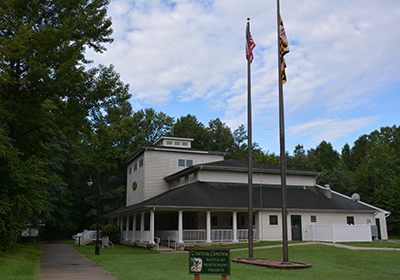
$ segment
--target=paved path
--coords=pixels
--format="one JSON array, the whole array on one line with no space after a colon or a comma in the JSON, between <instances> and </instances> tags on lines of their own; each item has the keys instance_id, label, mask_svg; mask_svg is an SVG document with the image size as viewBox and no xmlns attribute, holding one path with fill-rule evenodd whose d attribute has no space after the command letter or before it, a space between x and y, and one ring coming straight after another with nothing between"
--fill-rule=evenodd
<instances>
[{"instance_id":1,"label":"paved path","mask_svg":"<svg viewBox=\"0 0 400 280\"><path fill-rule=\"evenodd\" d=\"M41 280L67 279L70 280L79 280L83 279L88 280L118 280L118 279L99 265L76 251L70 247L70 244L58 243L51 244L44 244L40 265L40 267L38 275Z\"/></svg>"},{"instance_id":2,"label":"paved path","mask_svg":"<svg viewBox=\"0 0 400 280\"><path fill-rule=\"evenodd\" d=\"M298 243L288 244L288 246L295 246L306 245L319 244L333 246L337 247L350 249L355 250L389 250L400 251L400 248L389 248L369 247L360 247L347 245L335 243L315 242L306 242L302 243ZM271 248L278 247L282 247L282 245L269 245L271 246L253 247L254 250L257 249ZM231 249L231 251L249 250L247 249L249 248L241 248L237 249Z\"/></svg>"}]
</instances>

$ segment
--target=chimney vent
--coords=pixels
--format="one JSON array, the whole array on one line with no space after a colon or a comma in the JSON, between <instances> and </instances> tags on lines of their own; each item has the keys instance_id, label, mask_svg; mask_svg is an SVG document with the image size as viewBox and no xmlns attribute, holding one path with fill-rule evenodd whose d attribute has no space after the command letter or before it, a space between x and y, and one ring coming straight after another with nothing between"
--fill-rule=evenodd
<instances>
[{"instance_id":1,"label":"chimney vent","mask_svg":"<svg viewBox=\"0 0 400 280\"><path fill-rule=\"evenodd\" d=\"M328 183L327 185L326 183L325 188L324 195L329 199L331 199L332 198L331 189Z\"/></svg>"}]
</instances>

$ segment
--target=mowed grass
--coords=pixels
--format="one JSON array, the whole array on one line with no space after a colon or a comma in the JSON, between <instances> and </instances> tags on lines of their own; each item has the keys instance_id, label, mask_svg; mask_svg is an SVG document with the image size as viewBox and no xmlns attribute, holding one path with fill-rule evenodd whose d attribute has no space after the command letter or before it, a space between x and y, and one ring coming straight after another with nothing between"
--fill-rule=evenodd
<instances>
[{"instance_id":1,"label":"mowed grass","mask_svg":"<svg viewBox=\"0 0 400 280\"><path fill-rule=\"evenodd\" d=\"M0 279L19 279L24 280L39 279L38 273L40 266L40 260L42 252L42 247L38 246L20 245L12 249L7 252L0 252Z\"/></svg>"},{"instance_id":2,"label":"mowed grass","mask_svg":"<svg viewBox=\"0 0 400 280\"><path fill-rule=\"evenodd\" d=\"M343 244L358 247L366 247L385 248L400 248L400 242L382 241L375 241L371 242L341 242L338 244Z\"/></svg>"},{"instance_id":3,"label":"mowed grass","mask_svg":"<svg viewBox=\"0 0 400 280\"><path fill-rule=\"evenodd\" d=\"M311 268L299 270L278 270L235 263L231 263L231 274L228 279L303 279L400 279L400 251L353 250L326 245L315 244L313 245L289 246L289 261L312 264ZM143 279L158 279L163 280L172 279L176 280L183 279L191 279L195 277L189 274L189 257L188 253L161 254L137 248L115 246L115 249L102 249L100 256L94 255L94 246L72 247L82 253L88 253L88 257L101 265L121 280L130 279L138 280ZM282 260L282 247L255 249L253 254L255 258L268 258ZM248 253L246 249L241 251L231 251L231 259L238 258L248 258ZM201 279L221 279L221 276L201 275ZM131 253L136 249L138 253Z\"/></svg>"}]
</instances>

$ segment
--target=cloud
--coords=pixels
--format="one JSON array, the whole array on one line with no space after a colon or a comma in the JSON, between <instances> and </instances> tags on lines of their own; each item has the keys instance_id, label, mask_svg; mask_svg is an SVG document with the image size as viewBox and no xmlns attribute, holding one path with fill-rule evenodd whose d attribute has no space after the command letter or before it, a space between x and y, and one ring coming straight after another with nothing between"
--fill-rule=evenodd
<instances>
[{"instance_id":1,"label":"cloud","mask_svg":"<svg viewBox=\"0 0 400 280\"><path fill-rule=\"evenodd\" d=\"M105 65L114 64L124 83L129 83L135 107L156 107L160 108L180 105L182 109L190 101L204 107L204 112L219 112L220 118L234 129L241 124L246 124L246 110L247 74L244 45L246 18L251 16L251 32L256 44L252 66L252 114L255 128L262 128L269 133L276 129L278 121L277 64L276 3L269 1L260 0L238 1L219 0L213 1L135 1L115 0L110 3L108 13L113 18L114 42L103 55L87 51L88 58ZM306 141L319 143L321 138L328 134L330 138L343 137L365 125L365 120L376 120L377 108L382 108L379 97L386 94L389 87L400 82L400 56L395 48L400 44L400 1L289 0L281 2L281 12L289 42L290 52L286 57L288 82L284 86L285 108L288 126L292 134L307 137ZM336 127L331 132L319 123ZM310 126L308 133L295 131ZM342 129L335 124L341 124L347 127ZM256 131L262 139L264 133Z\"/></svg>"},{"instance_id":2,"label":"cloud","mask_svg":"<svg viewBox=\"0 0 400 280\"><path fill-rule=\"evenodd\" d=\"M370 116L368 117L351 119L347 120L343 120L339 118L331 119L326 119L315 121L313 121L302 124L289 127L289 135L293 137L302 138L309 138L312 145L318 144L323 140L330 142L332 142L337 139L344 137L350 133L361 129L375 122L380 116Z\"/></svg>"}]
</instances>

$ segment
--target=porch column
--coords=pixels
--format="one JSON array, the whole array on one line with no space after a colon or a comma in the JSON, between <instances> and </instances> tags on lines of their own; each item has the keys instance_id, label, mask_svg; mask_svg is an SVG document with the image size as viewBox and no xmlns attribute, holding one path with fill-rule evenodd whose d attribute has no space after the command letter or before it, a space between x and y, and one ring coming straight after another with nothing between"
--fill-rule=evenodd
<instances>
[{"instance_id":1,"label":"porch column","mask_svg":"<svg viewBox=\"0 0 400 280\"><path fill-rule=\"evenodd\" d=\"M133 219L132 224L133 228L132 232L133 230L132 239L134 241L136 241L136 219L137 213L134 213L133 215Z\"/></svg>"},{"instance_id":2,"label":"porch column","mask_svg":"<svg viewBox=\"0 0 400 280\"><path fill-rule=\"evenodd\" d=\"M233 228L232 227L233 233L233 242L238 242L237 235L237 211L233 211L232 216L233 216L232 219L232 226Z\"/></svg>"},{"instance_id":3,"label":"porch column","mask_svg":"<svg viewBox=\"0 0 400 280\"><path fill-rule=\"evenodd\" d=\"M141 212L141 222L140 233L141 231L140 238L140 242L143 242L144 241L143 237L144 239L144 235L145 219L145 212Z\"/></svg>"},{"instance_id":4,"label":"porch column","mask_svg":"<svg viewBox=\"0 0 400 280\"><path fill-rule=\"evenodd\" d=\"M154 224L155 216L154 212L156 211L152 210L150 212L150 243L153 244L154 244Z\"/></svg>"},{"instance_id":5,"label":"porch column","mask_svg":"<svg viewBox=\"0 0 400 280\"><path fill-rule=\"evenodd\" d=\"M118 217L118 221L121 235L121 238L119 239L124 239L123 230L123 217L121 216L122 217Z\"/></svg>"},{"instance_id":6,"label":"porch column","mask_svg":"<svg viewBox=\"0 0 400 280\"><path fill-rule=\"evenodd\" d=\"M183 210L179 210L178 213L179 213L178 216L178 243L183 243Z\"/></svg>"},{"instance_id":7,"label":"porch column","mask_svg":"<svg viewBox=\"0 0 400 280\"><path fill-rule=\"evenodd\" d=\"M206 220L206 224L207 238L207 242L211 242L211 211L207 211Z\"/></svg>"},{"instance_id":8,"label":"porch column","mask_svg":"<svg viewBox=\"0 0 400 280\"><path fill-rule=\"evenodd\" d=\"M127 215L126 226L126 233L125 240L130 240L129 235L130 237L130 215Z\"/></svg>"}]
</instances>

